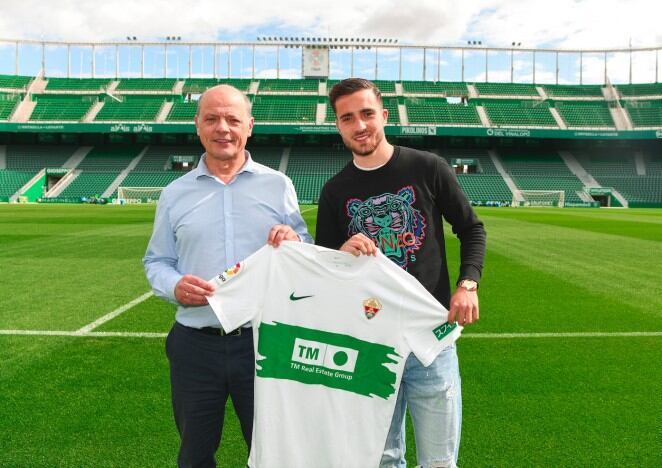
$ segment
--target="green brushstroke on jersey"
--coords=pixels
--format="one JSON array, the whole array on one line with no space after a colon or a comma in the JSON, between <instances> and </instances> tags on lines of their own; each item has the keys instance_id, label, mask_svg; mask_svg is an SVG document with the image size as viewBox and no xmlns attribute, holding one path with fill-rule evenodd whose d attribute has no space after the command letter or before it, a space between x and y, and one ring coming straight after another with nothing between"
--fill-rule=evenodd
<instances>
[{"instance_id":1,"label":"green brushstroke on jersey","mask_svg":"<svg viewBox=\"0 0 662 468\"><path fill-rule=\"evenodd\" d=\"M275 322L274 324L262 323L259 330L258 352L261 357L257 361L257 377L293 380L305 384L317 384L370 397L376 396L387 400L395 391L396 373L388 368L385 364L396 364L401 358L393 347L361 340L350 336Z\"/></svg>"}]
</instances>

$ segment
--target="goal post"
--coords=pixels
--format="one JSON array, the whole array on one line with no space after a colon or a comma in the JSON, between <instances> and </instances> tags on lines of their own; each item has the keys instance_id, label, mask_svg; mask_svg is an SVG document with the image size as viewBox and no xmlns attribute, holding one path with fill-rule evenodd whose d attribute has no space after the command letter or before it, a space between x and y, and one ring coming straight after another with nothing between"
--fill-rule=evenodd
<instances>
[{"instance_id":1,"label":"goal post","mask_svg":"<svg viewBox=\"0 0 662 468\"><path fill-rule=\"evenodd\" d=\"M160 197L163 187L128 187L120 186L117 190L117 197L120 203L134 204L139 203L156 203Z\"/></svg>"},{"instance_id":2,"label":"goal post","mask_svg":"<svg viewBox=\"0 0 662 468\"><path fill-rule=\"evenodd\" d=\"M551 207L563 207L565 200L565 191L561 190L520 190L521 196L520 200L513 199L512 206Z\"/></svg>"}]
</instances>

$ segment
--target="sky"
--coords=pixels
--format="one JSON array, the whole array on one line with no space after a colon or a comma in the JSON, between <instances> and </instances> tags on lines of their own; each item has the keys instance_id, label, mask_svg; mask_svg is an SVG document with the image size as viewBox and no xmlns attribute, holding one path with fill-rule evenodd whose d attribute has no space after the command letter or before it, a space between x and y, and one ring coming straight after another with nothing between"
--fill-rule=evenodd
<instances>
[{"instance_id":1,"label":"sky","mask_svg":"<svg viewBox=\"0 0 662 468\"><path fill-rule=\"evenodd\" d=\"M164 42L166 36L181 36L182 42L254 41L259 37L284 36L350 37L398 39L400 45L463 46L469 41L479 41L488 47L508 47L515 42L526 48L588 49L662 47L658 2L647 0L616 2L609 0L414 0L404 1L384 0L358 1L264 0L239 1L213 0L189 0L182 2L155 0L0 0L0 39L22 39L90 42L101 41L125 41L128 35L142 41ZM340 77L350 74L383 79L428 79L480 81L531 81L533 76L532 54L517 52L511 53L489 53L486 78L484 53L466 52L465 73L461 75L459 51L445 53L427 52L423 69L423 50L406 51L400 64L399 54L386 50L356 51L353 67L349 64L351 54L339 52L331 57L330 75ZM191 70L188 65L188 46L171 46L166 68L162 47L147 51L142 76L203 76L219 75L301 77L301 51L281 50L277 65L275 50L264 49L254 58L251 50L228 52L194 47ZM137 48L125 47L116 65L114 50L95 49L95 75L108 75L141 76L141 53ZM559 82L578 81L580 67L583 82L602 81L604 77L604 54L585 54L580 65L578 55L559 56ZM49 47L46 51L47 75L91 76L91 50L72 48L71 65L67 64L65 48ZM656 79L656 52L632 54L633 81L648 82ZM628 81L630 74L630 53L608 54L607 63L609 79L615 82ZM41 67L41 47L21 45L19 50L18 71L22 74L35 74ZM536 57L536 81L556 80L556 57L551 54ZM13 74L16 70L16 46L0 40L0 73ZM658 76L662 74L662 65L657 57Z\"/></svg>"}]
</instances>

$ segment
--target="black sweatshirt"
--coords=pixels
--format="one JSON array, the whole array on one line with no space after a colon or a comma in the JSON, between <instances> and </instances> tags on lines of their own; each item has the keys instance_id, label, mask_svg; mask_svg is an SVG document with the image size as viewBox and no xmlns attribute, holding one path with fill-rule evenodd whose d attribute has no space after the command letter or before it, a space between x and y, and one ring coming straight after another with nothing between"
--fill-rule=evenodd
<instances>
[{"instance_id":1,"label":"black sweatshirt","mask_svg":"<svg viewBox=\"0 0 662 468\"><path fill-rule=\"evenodd\" d=\"M325 184L320 195L316 233L316 244L337 250L350 237L360 232L373 239L384 254L415 277L441 304L448 308L450 300L450 282L446 258L442 216L452 227L453 233L460 239L461 262L458 280L467 278L480 281L485 251L486 234L482 222L478 219L461 189L451 168L444 159L434 154L395 145L393 155L387 164L375 170L360 170L351 162Z\"/></svg>"}]
</instances>

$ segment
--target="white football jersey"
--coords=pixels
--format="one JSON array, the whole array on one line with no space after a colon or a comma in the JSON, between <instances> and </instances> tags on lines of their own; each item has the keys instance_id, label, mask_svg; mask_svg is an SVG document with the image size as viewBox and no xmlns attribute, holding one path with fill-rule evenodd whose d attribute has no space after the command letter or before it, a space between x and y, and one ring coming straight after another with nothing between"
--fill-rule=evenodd
<instances>
[{"instance_id":1,"label":"white football jersey","mask_svg":"<svg viewBox=\"0 0 662 468\"><path fill-rule=\"evenodd\" d=\"M383 451L406 358L411 351L426 367L446 347L459 337L462 326L447 323L447 310L414 278L383 255L354 257L350 254L299 242L284 242L277 248L266 246L212 280L217 290L208 300L225 331L231 331L248 322L252 322L256 359L255 406L252 446L248 463L254 468L378 467Z\"/></svg>"}]
</instances>

